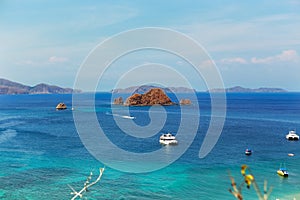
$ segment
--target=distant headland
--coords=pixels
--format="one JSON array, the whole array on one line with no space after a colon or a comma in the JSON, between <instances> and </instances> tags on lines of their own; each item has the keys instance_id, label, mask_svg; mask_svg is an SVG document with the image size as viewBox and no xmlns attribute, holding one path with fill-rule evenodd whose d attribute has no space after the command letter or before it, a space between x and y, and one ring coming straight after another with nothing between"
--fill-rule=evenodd
<instances>
[{"instance_id":1,"label":"distant headland","mask_svg":"<svg viewBox=\"0 0 300 200\"><path fill-rule=\"evenodd\" d=\"M0 78L0 95L9 94L9 95L14 94L62 94L75 93L79 93L82 91L78 90L74 90L70 88L63 88L58 86L45 84L43 83L33 86L33 87L25 85L15 82L5 79Z\"/></svg>"},{"instance_id":2,"label":"distant headland","mask_svg":"<svg viewBox=\"0 0 300 200\"><path fill-rule=\"evenodd\" d=\"M193 93L198 92L194 89L183 87L161 87L149 85L143 85L141 86L135 86L129 87L122 89L120 88L111 90L111 93L116 94L122 94L120 93L127 94L132 94L137 93L142 94L154 88L158 88L162 89L165 93ZM251 89L253 88L247 88L239 86L238 86L227 88L223 89L219 88L214 88L210 90L204 91L206 92L217 93L224 92L224 89L226 93L284 93L288 92L287 90L280 88L273 88L263 87L257 88Z\"/></svg>"},{"instance_id":3,"label":"distant headland","mask_svg":"<svg viewBox=\"0 0 300 200\"><path fill-rule=\"evenodd\" d=\"M192 89L184 87L161 87L150 85L143 85L141 86L136 86L128 87L123 89L119 88L111 90L111 93L118 94L118 93L129 94L137 93L141 94L146 92L150 90L155 88L159 88L161 89L166 93L192 93L197 92L193 89Z\"/></svg>"},{"instance_id":4,"label":"distant headland","mask_svg":"<svg viewBox=\"0 0 300 200\"><path fill-rule=\"evenodd\" d=\"M254 89L241 87L242 86L237 86L233 87L224 89L217 88L209 90L206 92L217 93L224 92L225 89L226 93L284 93L288 92L287 90L280 88L271 88L263 87Z\"/></svg>"}]
</instances>

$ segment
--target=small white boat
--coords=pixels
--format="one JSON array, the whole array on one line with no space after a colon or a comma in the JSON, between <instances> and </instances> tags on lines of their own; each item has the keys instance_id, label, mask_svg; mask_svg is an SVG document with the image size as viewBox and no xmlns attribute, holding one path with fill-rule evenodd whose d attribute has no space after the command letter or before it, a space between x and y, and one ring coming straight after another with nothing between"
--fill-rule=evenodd
<instances>
[{"instance_id":1,"label":"small white boat","mask_svg":"<svg viewBox=\"0 0 300 200\"><path fill-rule=\"evenodd\" d=\"M248 148L248 149L245 150L245 155L249 155L248 156L252 154L252 150Z\"/></svg>"},{"instance_id":2,"label":"small white boat","mask_svg":"<svg viewBox=\"0 0 300 200\"><path fill-rule=\"evenodd\" d=\"M164 134L160 136L160 138L159 142L164 145L173 145L171 144L175 145L178 144L178 140L177 142L175 135L174 137L171 133L166 133L168 134Z\"/></svg>"},{"instance_id":3,"label":"small white boat","mask_svg":"<svg viewBox=\"0 0 300 200\"><path fill-rule=\"evenodd\" d=\"M134 119L136 118L132 116L128 116L124 115L125 116L119 116L125 119Z\"/></svg>"},{"instance_id":4,"label":"small white boat","mask_svg":"<svg viewBox=\"0 0 300 200\"><path fill-rule=\"evenodd\" d=\"M299 140L299 136L297 135L295 131L291 130L293 131L288 131L290 132L286 135L286 139L291 140Z\"/></svg>"}]
</instances>

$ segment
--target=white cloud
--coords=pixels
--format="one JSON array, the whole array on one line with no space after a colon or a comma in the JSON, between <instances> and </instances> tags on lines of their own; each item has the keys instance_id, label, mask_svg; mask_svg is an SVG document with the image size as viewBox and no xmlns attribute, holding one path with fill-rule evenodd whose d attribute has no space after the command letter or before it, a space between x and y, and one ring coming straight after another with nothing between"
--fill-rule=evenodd
<instances>
[{"instance_id":1,"label":"white cloud","mask_svg":"<svg viewBox=\"0 0 300 200\"><path fill-rule=\"evenodd\" d=\"M300 57L299 56L295 50L285 50L281 52L282 53L277 55L261 58L252 57L251 62L255 64L270 64L280 62L298 62L300 61Z\"/></svg>"},{"instance_id":2,"label":"white cloud","mask_svg":"<svg viewBox=\"0 0 300 200\"><path fill-rule=\"evenodd\" d=\"M299 34L300 30L300 15L291 13L292 14L286 14L263 16L257 16L257 17L244 20L224 19L209 20L203 21L199 20L199 21L172 27L175 29L183 32L194 38L206 48L208 52L220 52L239 51L237 52L246 51L268 51L276 49L281 49L290 46L289 48L294 48L300 44Z\"/></svg>"},{"instance_id":3,"label":"white cloud","mask_svg":"<svg viewBox=\"0 0 300 200\"><path fill-rule=\"evenodd\" d=\"M64 57L50 56L52 57L49 57L48 61L51 63L61 63L65 62L69 60L68 58Z\"/></svg>"},{"instance_id":4,"label":"white cloud","mask_svg":"<svg viewBox=\"0 0 300 200\"><path fill-rule=\"evenodd\" d=\"M20 65L27 66L25 67L34 66L44 66L44 67L50 64L55 64L68 62L70 60L66 57L64 57L52 56L47 59L48 60L44 59L26 59L15 62L15 64Z\"/></svg>"},{"instance_id":5,"label":"white cloud","mask_svg":"<svg viewBox=\"0 0 300 200\"><path fill-rule=\"evenodd\" d=\"M234 58L225 58L221 60L221 63L224 64L231 64L235 63L240 64L246 64L248 63L245 59L238 57Z\"/></svg>"},{"instance_id":6,"label":"white cloud","mask_svg":"<svg viewBox=\"0 0 300 200\"><path fill-rule=\"evenodd\" d=\"M209 67L215 66L215 64L214 60L210 59L209 60L205 60L201 63L199 67L202 69L207 68L211 68Z\"/></svg>"}]
</instances>

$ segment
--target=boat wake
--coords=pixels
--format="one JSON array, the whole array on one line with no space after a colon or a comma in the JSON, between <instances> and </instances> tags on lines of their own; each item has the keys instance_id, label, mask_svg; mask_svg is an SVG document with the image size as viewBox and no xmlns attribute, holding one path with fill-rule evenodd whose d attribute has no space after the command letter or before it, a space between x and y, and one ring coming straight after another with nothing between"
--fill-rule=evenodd
<instances>
[{"instance_id":1,"label":"boat wake","mask_svg":"<svg viewBox=\"0 0 300 200\"><path fill-rule=\"evenodd\" d=\"M12 129L8 129L4 131L2 131L2 133L0 135L0 144L8 141L12 138L14 138L17 134L16 130Z\"/></svg>"},{"instance_id":2,"label":"boat wake","mask_svg":"<svg viewBox=\"0 0 300 200\"><path fill-rule=\"evenodd\" d=\"M136 117L126 115L114 114L107 112L106 115L110 115L115 116L126 119L131 119L132 120L136 118Z\"/></svg>"}]
</instances>

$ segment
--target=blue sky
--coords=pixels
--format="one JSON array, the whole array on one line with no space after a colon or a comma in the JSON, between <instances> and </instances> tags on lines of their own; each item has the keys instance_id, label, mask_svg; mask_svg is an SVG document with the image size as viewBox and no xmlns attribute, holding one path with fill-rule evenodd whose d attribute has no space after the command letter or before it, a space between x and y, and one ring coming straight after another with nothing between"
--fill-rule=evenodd
<instances>
[{"instance_id":1,"label":"blue sky","mask_svg":"<svg viewBox=\"0 0 300 200\"><path fill-rule=\"evenodd\" d=\"M145 27L159 27L172 29L183 33L194 39L203 46L217 66L223 79L225 87L240 85L246 87L279 87L294 91L300 91L300 0L268 0L236 1L230 0L218 1L129 1L42 1L30 0L26 1L2 0L0 4L0 77L30 85L34 85L43 82L63 86L72 87L80 66L93 48L107 38L126 30ZM179 60L168 55L157 53L145 52L118 61L119 65L130 67L131 63L159 62L165 65L178 64ZM191 80L195 88L199 90L205 90L205 84L197 84L193 77L193 71L185 70L187 80ZM110 90L113 85L107 77L107 83L103 84L102 90ZM179 86L177 82L170 77L170 85ZM128 82L123 87L136 84ZM118 71L117 67L113 71ZM142 56L143 60L139 60Z\"/></svg>"}]
</instances>

